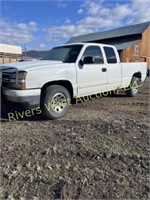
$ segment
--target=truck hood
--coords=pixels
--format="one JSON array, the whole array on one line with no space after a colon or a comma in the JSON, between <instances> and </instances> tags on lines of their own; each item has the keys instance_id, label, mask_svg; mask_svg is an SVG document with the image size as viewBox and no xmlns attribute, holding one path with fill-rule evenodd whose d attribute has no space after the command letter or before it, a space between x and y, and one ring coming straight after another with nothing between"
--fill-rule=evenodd
<instances>
[{"instance_id":1,"label":"truck hood","mask_svg":"<svg viewBox=\"0 0 150 200\"><path fill-rule=\"evenodd\" d=\"M36 68L51 67L58 66L66 64L67 63L60 62L62 61L57 61L43 60L40 60L36 61L30 61L20 62L5 64L1 65L0 68L1 70L5 69L14 68L19 70L20 71L25 71L34 70Z\"/></svg>"}]
</instances>

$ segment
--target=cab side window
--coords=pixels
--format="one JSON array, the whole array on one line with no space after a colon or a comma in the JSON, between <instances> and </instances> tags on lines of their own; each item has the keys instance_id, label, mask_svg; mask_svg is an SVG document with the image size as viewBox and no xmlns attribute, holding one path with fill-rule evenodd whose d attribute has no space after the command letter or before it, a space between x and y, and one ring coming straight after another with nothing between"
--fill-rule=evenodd
<instances>
[{"instance_id":1,"label":"cab side window","mask_svg":"<svg viewBox=\"0 0 150 200\"><path fill-rule=\"evenodd\" d=\"M109 47L104 47L104 50L106 55L107 63L112 64L118 63L117 62L117 60L115 52L113 48Z\"/></svg>"},{"instance_id":2,"label":"cab side window","mask_svg":"<svg viewBox=\"0 0 150 200\"><path fill-rule=\"evenodd\" d=\"M90 56L92 56L94 59L94 64L104 64L103 56L101 50L98 46L90 46L86 48L84 52L83 57Z\"/></svg>"}]
</instances>

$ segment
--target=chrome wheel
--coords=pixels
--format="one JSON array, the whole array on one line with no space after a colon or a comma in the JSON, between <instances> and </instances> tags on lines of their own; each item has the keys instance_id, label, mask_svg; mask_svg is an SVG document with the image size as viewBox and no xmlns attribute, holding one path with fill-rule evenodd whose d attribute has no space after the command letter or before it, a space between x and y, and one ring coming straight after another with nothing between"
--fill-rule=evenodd
<instances>
[{"instance_id":1,"label":"chrome wheel","mask_svg":"<svg viewBox=\"0 0 150 200\"><path fill-rule=\"evenodd\" d=\"M63 96L65 95L61 93L57 93L57 95L56 93L52 99L51 104L51 106L52 110L56 112L62 112L65 108L67 105L67 100L65 96Z\"/></svg>"},{"instance_id":2,"label":"chrome wheel","mask_svg":"<svg viewBox=\"0 0 150 200\"><path fill-rule=\"evenodd\" d=\"M140 79L137 77L132 77L132 79L130 85L127 89L126 91L126 95L130 97L135 97L138 93L139 88L140 84Z\"/></svg>"},{"instance_id":3,"label":"chrome wheel","mask_svg":"<svg viewBox=\"0 0 150 200\"><path fill-rule=\"evenodd\" d=\"M138 92L139 80L138 79L134 79L136 80L132 83L132 87L133 93L137 93Z\"/></svg>"},{"instance_id":4,"label":"chrome wheel","mask_svg":"<svg viewBox=\"0 0 150 200\"><path fill-rule=\"evenodd\" d=\"M133 88L133 92L136 93L137 93L138 89L137 88Z\"/></svg>"},{"instance_id":5,"label":"chrome wheel","mask_svg":"<svg viewBox=\"0 0 150 200\"><path fill-rule=\"evenodd\" d=\"M69 108L69 103L71 98L70 95L69 91L64 87L60 85L50 85L50 86L46 88L42 94L41 98L41 102L40 103L42 112L45 117L51 119L58 119L62 117L68 112Z\"/></svg>"}]
</instances>

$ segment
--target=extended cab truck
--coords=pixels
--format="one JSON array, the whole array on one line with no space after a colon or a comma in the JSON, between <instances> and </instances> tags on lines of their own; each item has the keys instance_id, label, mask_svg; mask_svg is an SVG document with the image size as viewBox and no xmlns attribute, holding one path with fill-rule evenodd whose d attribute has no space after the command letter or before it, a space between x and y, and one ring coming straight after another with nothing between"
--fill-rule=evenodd
<instances>
[{"instance_id":1,"label":"extended cab truck","mask_svg":"<svg viewBox=\"0 0 150 200\"><path fill-rule=\"evenodd\" d=\"M69 108L69 100L72 99L98 93L125 88L128 88L125 93L129 96L137 96L139 85L145 80L147 69L146 63L121 63L119 57L118 53L115 47L110 45L90 43L77 43L75 44L70 44L54 48L50 50L48 55L41 60L37 61L8 64L2 65L2 92L5 99L11 102L22 103L28 105L26 106L40 105L43 114L50 119L56 119L65 115Z\"/></svg>"}]
</instances>

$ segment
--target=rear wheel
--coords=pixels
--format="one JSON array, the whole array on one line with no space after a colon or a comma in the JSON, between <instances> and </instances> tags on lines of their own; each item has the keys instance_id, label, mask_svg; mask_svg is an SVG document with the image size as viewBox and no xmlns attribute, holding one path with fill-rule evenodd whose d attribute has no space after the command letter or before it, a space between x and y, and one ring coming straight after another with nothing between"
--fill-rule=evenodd
<instances>
[{"instance_id":1,"label":"rear wheel","mask_svg":"<svg viewBox=\"0 0 150 200\"><path fill-rule=\"evenodd\" d=\"M50 119L57 119L62 117L67 113L69 109L70 95L68 91L65 87L58 85L54 85L47 87L45 91L43 93L41 97L41 109L44 116Z\"/></svg>"},{"instance_id":2,"label":"rear wheel","mask_svg":"<svg viewBox=\"0 0 150 200\"><path fill-rule=\"evenodd\" d=\"M137 96L140 84L140 79L137 77L133 77L131 81L131 83L129 87L126 92L126 95L130 97L134 97Z\"/></svg>"}]
</instances>

